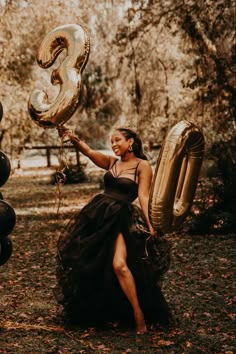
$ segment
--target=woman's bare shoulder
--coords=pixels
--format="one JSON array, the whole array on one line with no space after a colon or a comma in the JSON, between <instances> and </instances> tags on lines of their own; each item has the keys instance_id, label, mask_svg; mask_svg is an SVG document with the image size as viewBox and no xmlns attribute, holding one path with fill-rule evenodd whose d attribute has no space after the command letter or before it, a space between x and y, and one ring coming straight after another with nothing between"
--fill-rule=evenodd
<instances>
[{"instance_id":1,"label":"woman's bare shoulder","mask_svg":"<svg viewBox=\"0 0 236 354\"><path fill-rule=\"evenodd\" d=\"M151 166L148 160L146 160L140 159L138 167L142 169L149 168L151 168Z\"/></svg>"},{"instance_id":2,"label":"woman's bare shoulder","mask_svg":"<svg viewBox=\"0 0 236 354\"><path fill-rule=\"evenodd\" d=\"M138 166L138 173L151 173L152 171L150 163L146 160L143 160L141 158Z\"/></svg>"}]
</instances>

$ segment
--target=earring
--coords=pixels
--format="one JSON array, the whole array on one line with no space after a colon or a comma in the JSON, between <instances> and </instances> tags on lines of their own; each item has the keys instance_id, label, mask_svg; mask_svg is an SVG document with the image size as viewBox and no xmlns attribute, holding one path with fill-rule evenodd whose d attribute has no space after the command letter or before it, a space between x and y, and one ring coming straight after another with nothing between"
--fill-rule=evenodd
<instances>
[{"instance_id":1,"label":"earring","mask_svg":"<svg viewBox=\"0 0 236 354\"><path fill-rule=\"evenodd\" d=\"M128 149L129 152L133 152L133 149L131 144Z\"/></svg>"}]
</instances>

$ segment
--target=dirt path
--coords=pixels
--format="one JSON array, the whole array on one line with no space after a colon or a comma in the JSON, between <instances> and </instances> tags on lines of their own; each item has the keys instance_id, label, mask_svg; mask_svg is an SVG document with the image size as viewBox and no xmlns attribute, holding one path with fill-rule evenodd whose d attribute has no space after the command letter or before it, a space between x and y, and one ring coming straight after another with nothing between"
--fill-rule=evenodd
<instances>
[{"instance_id":1,"label":"dirt path","mask_svg":"<svg viewBox=\"0 0 236 354\"><path fill-rule=\"evenodd\" d=\"M139 338L131 329L111 328L105 330L90 328L86 329L65 329L60 318L60 309L53 296L53 289L55 285L55 265L54 260L56 240L63 224L69 217L72 211L81 208L92 195L99 191L99 185L65 185L62 190L62 202L59 215L57 213L59 190L48 182L49 174L38 171L34 174L13 175L1 189L4 197L16 211L17 221L15 228L11 235L14 251L8 262L0 268L0 353L41 353L73 354L86 353L141 353L196 354L200 353L233 354L236 347L234 333L235 309L233 305L235 300L235 290L233 286L235 265L235 235L209 235L193 236L178 234L166 236L173 242L172 261L171 268L166 275L163 289L178 322L175 328L168 331L158 330L150 330L148 334Z\"/></svg>"}]
</instances>

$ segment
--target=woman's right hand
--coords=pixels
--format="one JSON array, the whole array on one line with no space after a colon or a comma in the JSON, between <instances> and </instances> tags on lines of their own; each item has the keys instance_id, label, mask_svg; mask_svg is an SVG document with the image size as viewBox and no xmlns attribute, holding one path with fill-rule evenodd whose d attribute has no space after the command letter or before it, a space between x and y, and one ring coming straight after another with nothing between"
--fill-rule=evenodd
<instances>
[{"instance_id":1,"label":"woman's right hand","mask_svg":"<svg viewBox=\"0 0 236 354\"><path fill-rule=\"evenodd\" d=\"M57 126L58 133L59 135L62 139L67 136L70 138L71 138L72 132L72 131L62 125L58 125L60 126Z\"/></svg>"},{"instance_id":2,"label":"woman's right hand","mask_svg":"<svg viewBox=\"0 0 236 354\"><path fill-rule=\"evenodd\" d=\"M61 125L60 127L60 125L58 126L57 127L58 133L62 140L63 140L67 137L70 139L63 142L66 142L71 141L72 144L76 146L78 146L80 143L80 139L78 137L74 136L71 130L66 128L65 127Z\"/></svg>"}]
</instances>

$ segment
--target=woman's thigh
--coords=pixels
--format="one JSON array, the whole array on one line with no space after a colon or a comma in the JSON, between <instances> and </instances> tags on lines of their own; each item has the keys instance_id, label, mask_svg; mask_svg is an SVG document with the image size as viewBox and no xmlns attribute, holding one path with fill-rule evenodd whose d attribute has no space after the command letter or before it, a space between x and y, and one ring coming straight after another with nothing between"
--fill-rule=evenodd
<instances>
[{"instance_id":1,"label":"woman's thigh","mask_svg":"<svg viewBox=\"0 0 236 354\"><path fill-rule=\"evenodd\" d=\"M127 251L125 241L122 233L119 233L116 240L115 247L114 255L113 260L113 265L118 264L121 262L126 262L127 255Z\"/></svg>"}]
</instances>

